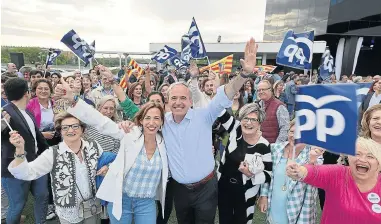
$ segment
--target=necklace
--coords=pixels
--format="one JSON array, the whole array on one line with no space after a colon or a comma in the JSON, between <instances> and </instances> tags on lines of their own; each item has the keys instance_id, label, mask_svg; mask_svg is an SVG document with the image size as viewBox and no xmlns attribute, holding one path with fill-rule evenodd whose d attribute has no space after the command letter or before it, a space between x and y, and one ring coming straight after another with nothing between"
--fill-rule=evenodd
<instances>
[{"instance_id":1,"label":"necklace","mask_svg":"<svg viewBox=\"0 0 381 224\"><path fill-rule=\"evenodd\" d=\"M281 191L286 191L287 189L287 179L288 181L287 175L286 175L284 183L281 188L283 190ZM289 159L291 150L289 150L287 159L286 163L286 167L287 166ZM287 146L286 147L287 149Z\"/></svg>"}]
</instances>

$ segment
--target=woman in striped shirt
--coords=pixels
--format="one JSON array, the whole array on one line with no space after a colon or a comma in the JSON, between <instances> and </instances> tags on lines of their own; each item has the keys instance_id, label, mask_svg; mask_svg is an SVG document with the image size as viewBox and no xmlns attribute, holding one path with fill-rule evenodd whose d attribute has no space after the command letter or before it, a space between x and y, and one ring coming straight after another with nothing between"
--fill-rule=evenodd
<instances>
[{"instance_id":1,"label":"woman in striped shirt","mask_svg":"<svg viewBox=\"0 0 381 224\"><path fill-rule=\"evenodd\" d=\"M272 163L269 142L261 136L260 125L265 118L265 113L258 105L254 103L244 105L239 112L238 120L227 112L220 117L219 120L230 135L229 140L222 156L218 171L219 182L218 183L218 206L220 223L239 223L251 223L253 218L254 208L258 192L261 184L271 182Z\"/></svg>"}]
</instances>

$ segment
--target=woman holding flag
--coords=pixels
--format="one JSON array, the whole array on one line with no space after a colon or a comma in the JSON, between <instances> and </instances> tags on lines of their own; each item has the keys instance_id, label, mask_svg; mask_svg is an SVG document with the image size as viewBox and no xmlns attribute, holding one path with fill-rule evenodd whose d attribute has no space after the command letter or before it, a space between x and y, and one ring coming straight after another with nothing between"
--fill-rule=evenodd
<instances>
[{"instance_id":1,"label":"woman holding flag","mask_svg":"<svg viewBox=\"0 0 381 224\"><path fill-rule=\"evenodd\" d=\"M300 144L294 145L295 120L291 121L288 136L288 142L271 144L271 150L273 166L273 176L270 184L266 183L262 185L260 194L259 205L261 212L267 212L267 218L270 223L289 224L312 224L316 223L317 211L317 203L316 205L318 191L317 188L302 182L296 182L286 176L286 167L289 162L294 159L296 164L302 165L308 163L313 164L317 162L317 157L323 153L321 152L310 155L311 147L305 144ZM293 150L295 150L295 155L293 155Z\"/></svg>"},{"instance_id":2,"label":"woman holding flag","mask_svg":"<svg viewBox=\"0 0 381 224\"><path fill-rule=\"evenodd\" d=\"M326 199L321 222L322 224L339 223L356 223L377 224L381 223L381 173L381 154L380 145L373 140L360 137L357 141L356 148L356 156L349 156L349 166L335 165L331 165L315 166L311 164L307 165L301 165L294 163L287 164L287 175L294 180L296 180L300 183L310 184L316 187L324 189L326 193Z\"/></svg>"}]
</instances>

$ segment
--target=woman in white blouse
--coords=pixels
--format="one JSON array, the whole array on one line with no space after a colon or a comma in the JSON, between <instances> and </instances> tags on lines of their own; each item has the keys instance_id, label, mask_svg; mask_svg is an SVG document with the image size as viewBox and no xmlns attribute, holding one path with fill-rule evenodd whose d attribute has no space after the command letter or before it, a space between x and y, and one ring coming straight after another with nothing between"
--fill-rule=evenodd
<instances>
[{"instance_id":1,"label":"woman in white blouse","mask_svg":"<svg viewBox=\"0 0 381 224\"><path fill-rule=\"evenodd\" d=\"M49 173L51 174L51 184L56 208L56 212L60 220L61 224L76 223L88 224L101 223L97 215L101 212L99 201L95 199L96 188L95 181L96 175L103 175L109 170L107 166L102 167L98 172L96 171L98 160L103 151L99 145L93 141L86 141L82 139L85 125L72 115L67 113L58 114L55 121L56 131L60 132L63 138L63 142L46 150L36 159L30 163L25 159L24 142L23 138L16 132L12 132L10 142L16 147L15 158L10 164L8 168L12 175L18 179L27 180L33 180ZM97 208L89 213L84 211L84 201L92 201Z\"/></svg>"},{"instance_id":2,"label":"woman in white blouse","mask_svg":"<svg viewBox=\"0 0 381 224\"><path fill-rule=\"evenodd\" d=\"M120 147L117 156L110 166L108 172L98 190L97 197L108 202L108 212L111 223L132 223L132 218L136 224L156 224L156 210L155 199L160 200L163 208L161 212L164 213L166 189L168 174L168 167L166 149L161 133L162 126L164 121L164 112L162 106L156 103L146 103L135 116L135 122L138 127L134 127L130 133L125 134L123 130L119 129L116 123L96 110L74 95L70 87L65 81L61 80L62 85L57 86L55 93L71 102L72 107L68 108L68 112L72 114L85 123L95 128L102 134L114 137L121 140ZM101 72L108 72L103 67L101 67ZM108 81L113 83L113 78Z\"/></svg>"}]
</instances>

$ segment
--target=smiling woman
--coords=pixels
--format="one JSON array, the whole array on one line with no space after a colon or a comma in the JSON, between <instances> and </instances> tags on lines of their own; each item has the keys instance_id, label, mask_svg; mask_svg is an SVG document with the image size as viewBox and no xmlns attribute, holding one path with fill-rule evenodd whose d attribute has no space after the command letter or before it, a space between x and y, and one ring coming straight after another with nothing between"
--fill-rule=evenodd
<instances>
[{"instance_id":1,"label":"smiling woman","mask_svg":"<svg viewBox=\"0 0 381 224\"><path fill-rule=\"evenodd\" d=\"M380 145L373 140L360 137L357 142L355 156L349 156L349 166L335 165L328 165L318 166L310 165L300 166L294 163L287 166L287 175L293 179L324 189L326 193L326 198L321 224L334 223L373 223L371 224L381 223L381 205L380 201L381 193L381 154Z\"/></svg>"},{"instance_id":2,"label":"smiling woman","mask_svg":"<svg viewBox=\"0 0 381 224\"><path fill-rule=\"evenodd\" d=\"M362 136L372 139L380 144L381 144L381 104L376 104L378 105L375 105L370 108L365 112L361 122L362 131L361 132Z\"/></svg>"},{"instance_id":3,"label":"smiling woman","mask_svg":"<svg viewBox=\"0 0 381 224\"><path fill-rule=\"evenodd\" d=\"M75 223L94 224L99 223L98 214L101 212L100 201L94 197L96 192L95 180L96 174L104 175L108 170L107 166L102 167L104 173L97 173L98 158L102 155L103 151L99 144L93 141L86 141L82 139L83 133L85 129L85 125L72 115L67 113L58 114L55 121L55 127L57 132L61 133L63 140L60 144L51 147L50 150L46 150L33 161L29 162L22 156L24 153L24 139L17 133L12 133L10 137L10 141L16 148L16 156L8 168L9 170L16 178L24 180L33 180L51 172L51 183L54 203L56 207L56 211L61 223ZM89 213L85 208L87 203L91 200L97 209Z\"/></svg>"}]
</instances>

